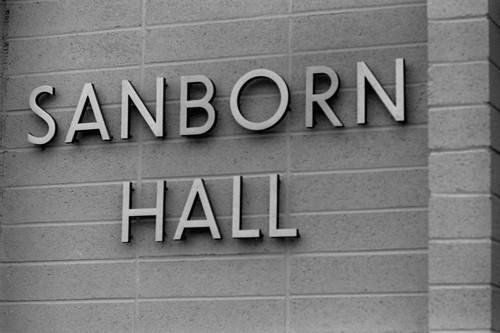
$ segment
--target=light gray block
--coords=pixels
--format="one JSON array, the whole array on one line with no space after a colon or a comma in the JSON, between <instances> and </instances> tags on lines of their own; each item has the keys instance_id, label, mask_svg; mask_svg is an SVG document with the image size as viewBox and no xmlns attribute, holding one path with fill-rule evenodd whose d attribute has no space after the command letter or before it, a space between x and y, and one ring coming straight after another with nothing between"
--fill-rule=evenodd
<instances>
[{"instance_id":1,"label":"light gray block","mask_svg":"<svg viewBox=\"0 0 500 333\"><path fill-rule=\"evenodd\" d=\"M308 298L292 299L291 304L291 332L298 333L345 333L402 332L413 333L418 332L422 333L428 331L427 322L427 296L374 296L372 297L345 297L323 298Z\"/></svg>"},{"instance_id":2,"label":"light gray block","mask_svg":"<svg viewBox=\"0 0 500 333\"><path fill-rule=\"evenodd\" d=\"M282 53L287 51L288 24L286 19L262 19L236 22L218 23L149 29L146 38L146 53L145 63L151 63L164 62L180 60L208 59L231 56Z\"/></svg>"},{"instance_id":3,"label":"light gray block","mask_svg":"<svg viewBox=\"0 0 500 333\"><path fill-rule=\"evenodd\" d=\"M353 47L394 44L401 43L423 42L427 41L427 32L426 7L419 5L412 7L380 9L365 11L301 16L292 18L292 51L305 51L349 48ZM331 33L322 33L326 31Z\"/></svg>"},{"instance_id":4,"label":"light gray block","mask_svg":"<svg viewBox=\"0 0 500 333\"><path fill-rule=\"evenodd\" d=\"M164 261L141 262L139 266L139 281L138 285L140 298L154 297L193 297L216 296L284 295L285 275L285 258L269 258L247 259L237 258L239 259L220 260L212 259L206 260Z\"/></svg>"},{"instance_id":5,"label":"light gray block","mask_svg":"<svg viewBox=\"0 0 500 333\"><path fill-rule=\"evenodd\" d=\"M76 264L36 265L23 266L15 265L6 265L1 267L2 283L1 287L3 300L58 300L81 299L114 298L134 298L135 265L131 263L103 263L99 264L89 263L74 263Z\"/></svg>"},{"instance_id":6,"label":"light gray block","mask_svg":"<svg viewBox=\"0 0 500 333\"><path fill-rule=\"evenodd\" d=\"M111 2L90 0L71 0L69 1L46 1L26 3L20 2L16 2L8 4L9 16L9 27L8 31L10 37L31 36L36 36L100 30L117 28L136 27L140 27L141 23L141 6L140 2L133 0L120 0Z\"/></svg>"},{"instance_id":7,"label":"light gray block","mask_svg":"<svg viewBox=\"0 0 500 333\"><path fill-rule=\"evenodd\" d=\"M203 332L210 333L226 333L239 332L244 333L265 332L274 333L283 332L284 314L284 300L231 300L209 301L158 301L148 302L140 301L139 310L137 332L146 333L165 332L165 325L169 331L181 333L195 332L202 328Z\"/></svg>"},{"instance_id":8,"label":"light gray block","mask_svg":"<svg viewBox=\"0 0 500 333\"><path fill-rule=\"evenodd\" d=\"M38 73L78 69L87 69L124 66L139 65L141 61L141 33L134 31L113 32L84 35L10 41L6 70L7 75L31 73Z\"/></svg>"}]
</instances>

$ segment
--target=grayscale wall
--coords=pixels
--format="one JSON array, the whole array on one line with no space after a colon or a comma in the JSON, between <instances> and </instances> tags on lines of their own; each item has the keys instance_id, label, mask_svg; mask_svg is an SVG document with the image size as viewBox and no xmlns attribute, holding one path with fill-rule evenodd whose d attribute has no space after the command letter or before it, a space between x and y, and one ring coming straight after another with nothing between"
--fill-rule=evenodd
<instances>
[{"instance_id":1,"label":"grayscale wall","mask_svg":"<svg viewBox=\"0 0 500 333\"><path fill-rule=\"evenodd\" d=\"M0 3L2 28L1 107L0 332L284 332L288 333L365 332L500 332L499 164L500 52L500 3L496 0L237 0L233 1L155 0L5 0ZM263 132L248 131L235 122L229 107L232 88L244 73L261 68L272 70L286 80L290 93L290 108L280 125ZM200 137L180 136L180 77L188 75L206 75L217 87L213 103L218 121L210 132ZM367 125L357 125L357 63L364 60L391 98L396 98L395 59L405 58L406 123L397 123L372 88L367 90ZM341 87L329 103L345 127L334 127L322 111L315 109L315 128L305 128L306 67L322 65L337 71ZM165 138L156 138L137 111L131 109L131 139L120 140L122 80L130 80L154 117L157 77L165 77ZM209 229L189 230L182 241L172 240L194 179L202 178L223 239L213 240ZM133 182L132 207L149 208L156 205L156 183L165 180L165 242L155 242L154 218L137 218L132 221L130 244L121 241L124 182ZM76 143L64 143L85 83L93 83L112 141L103 141L98 131L79 131ZM246 118L258 122L270 118L281 100L276 86L270 80L257 80L246 87L239 103ZM47 145L37 146L27 141L27 133L43 137L47 124L30 109L29 96L34 89L45 84L55 88L55 94L38 102L58 123L56 137ZM269 238L269 176L280 175L279 206L280 228L298 228L299 238ZM240 239L232 238L233 176L243 176L242 228L262 230L262 238ZM189 116L192 126L205 122L204 112L194 112ZM330 81L321 76L315 81L317 91L328 89ZM206 90L194 86L191 98L201 98ZM197 204L193 218L204 218L203 209ZM90 110L82 121L94 121Z\"/></svg>"}]
</instances>

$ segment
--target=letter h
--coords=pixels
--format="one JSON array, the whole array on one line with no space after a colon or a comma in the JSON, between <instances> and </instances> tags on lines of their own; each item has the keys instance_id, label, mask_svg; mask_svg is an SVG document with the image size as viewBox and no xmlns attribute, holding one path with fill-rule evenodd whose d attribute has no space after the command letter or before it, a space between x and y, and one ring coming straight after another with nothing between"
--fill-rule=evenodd
<instances>
[{"instance_id":1,"label":"letter h","mask_svg":"<svg viewBox=\"0 0 500 333\"><path fill-rule=\"evenodd\" d=\"M130 217L149 216L155 216L155 240L158 242L164 242L164 194L166 182L164 181L158 181L157 184L156 208L143 208L131 209L131 196L132 182L127 182L123 184L123 197L122 220L122 234L121 241L125 243L130 242Z\"/></svg>"}]
</instances>

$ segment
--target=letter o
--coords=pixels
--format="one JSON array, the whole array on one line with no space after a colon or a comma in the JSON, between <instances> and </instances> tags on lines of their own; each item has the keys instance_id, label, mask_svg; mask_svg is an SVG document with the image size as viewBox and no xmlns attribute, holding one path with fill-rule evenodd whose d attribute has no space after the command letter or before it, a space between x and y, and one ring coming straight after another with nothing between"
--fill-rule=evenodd
<instances>
[{"instance_id":1,"label":"letter o","mask_svg":"<svg viewBox=\"0 0 500 333\"><path fill-rule=\"evenodd\" d=\"M257 69L249 72L244 75L237 81L232 90L230 100L230 106L231 112L234 118L238 123L238 124L247 129L255 131L263 131L271 128L277 125L283 118L288 108L289 100L289 93L287 85L283 78L273 71L265 69ZM253 80L260 77L267 78L273 81L277 86L280 93L280 103L276 112L271 118L262 122L252 122L243 117L239 108L239 99L243 88Z\"/></svg>"}]
</instances>

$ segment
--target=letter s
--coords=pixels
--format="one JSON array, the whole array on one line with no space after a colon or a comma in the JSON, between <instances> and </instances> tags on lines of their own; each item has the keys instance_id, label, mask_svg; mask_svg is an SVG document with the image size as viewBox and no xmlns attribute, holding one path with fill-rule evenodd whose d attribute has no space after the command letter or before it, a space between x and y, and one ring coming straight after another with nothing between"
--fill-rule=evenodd
<instances>
[{"instance_id":1,"label":"letter s","mask_svg":"<svg viewBox=\"0 0 500 333\"><path fill-rule=\"evenodd\" d=\"M46 122L48 126L48 130L45 136L39 137L34 136L30 133L27 134L27 138L29 142L34 144L41 145L47 144L49 142L53 139L56 133L57 126L55 120L44 110L37 104L38 97L43 93L47 93L51 95L55 95L55 89L51 86L46 85L35 88L30 95L29 103L31 110L39 116Z\"/></svg>"}]
</instances>

